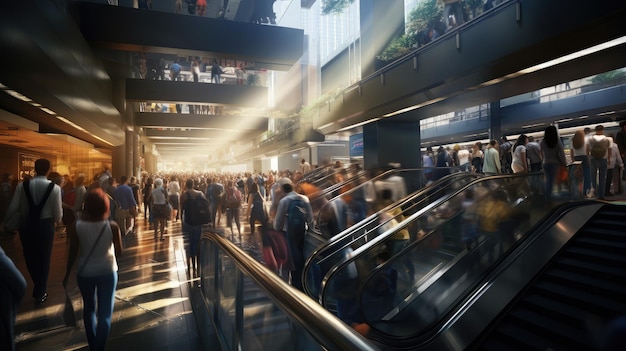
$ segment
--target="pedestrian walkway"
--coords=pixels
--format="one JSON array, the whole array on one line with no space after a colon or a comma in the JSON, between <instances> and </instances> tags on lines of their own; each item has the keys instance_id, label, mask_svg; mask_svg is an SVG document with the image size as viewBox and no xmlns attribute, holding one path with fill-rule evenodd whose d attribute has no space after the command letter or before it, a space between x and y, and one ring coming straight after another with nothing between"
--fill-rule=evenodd
<instances>
[{"instance_id":1,"label":"pedestrian walkway","mask_svg":"<svg viewBox=\"0 0 626 351\"><path fill-rule=\"evenodd\" d=\"M107 350L176 350L202 350L190 299L191 289L196 289L198 279L188 276L180 221L169 221L164 241L154 239L154 233L141 213L138 218L135 233L124 237L124 254L118 258L119 275L111 333L107 345ZM27 291L19 309L16 324L16 345L18 351L61 350L88 350L87 342L82 323L82 300L73 274L67 289L75 311L76 326L67 326L63 314L66 295L62 282L65 271L69 241L64 231L60 230L55 236L48 287L49 298L43 305L36 305L32 297L32 283L26 269L19 236L0 237L0 245L24 275L28 283ZM251 238L249 223L244 217L245 205L241 209L242 240L240 241L233 223L235 234L231 235L229 227L223 230L226 236L254 258L261 260L259 229ZM626 193L606 198L611 202L626 202ZM222 214L220 228L226 228L226 218Z\"/></svg>"},{"instance_id":2,"label":"pedestrian walkway","mask_svg":"<svg viewBox=\"0 0 626 351\"><path fill-rule=\"evenodd\" d=\"M153 232L140 214L135 234L124 237L124 254L118 258L119 274L111 333L106 348L111 350L202 350L189 297L189 290L194 288L195 280L187 276L186 263L180 221L169 222L165 241L155 240ZM82 300L73 274L67 290L74 306L77 326L66 326L63 315L66 294L62 282L65 271L69 241L63 230L59 231L55 237L48 288L49 298L43 305L36 305L31 297L32 285L25 266L19 236L0 238L0 244L24 275L29 285L16 320L16 350L89 350L82 322Z\"/></svg>"}]
</instances>

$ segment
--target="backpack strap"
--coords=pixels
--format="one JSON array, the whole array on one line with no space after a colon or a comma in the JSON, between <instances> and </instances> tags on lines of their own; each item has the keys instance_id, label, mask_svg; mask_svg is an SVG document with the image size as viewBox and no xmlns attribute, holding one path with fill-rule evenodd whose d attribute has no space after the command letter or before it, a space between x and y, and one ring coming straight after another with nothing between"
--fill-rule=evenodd
<instances>
[{"instance_id":1,"label":"backpack strap","mask_svg":"<svg viewBox=\"0 0 626 351\"><path fill-rule=\"evenodd\" d=\"M32 209L36 209L39 213L42 210L52 191L54 187L54 183L50 182L42 199L40 203L36 205L35 204L29 187L30 181L25 181L23 184L24 192L25 190L26 197L29 203L29 207Z\"/></svg>"}]
</instances>

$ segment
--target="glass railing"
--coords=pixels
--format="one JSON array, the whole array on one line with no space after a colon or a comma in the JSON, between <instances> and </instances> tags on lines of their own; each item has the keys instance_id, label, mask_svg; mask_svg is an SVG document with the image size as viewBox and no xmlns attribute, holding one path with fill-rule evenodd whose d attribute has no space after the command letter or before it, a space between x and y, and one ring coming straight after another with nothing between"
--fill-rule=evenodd
<instances>
[{"instance_id":1,"label":"glass railing","mask_svg":"<svg viewBox=\"0 0 626 351\"><path fill-rule=\"evenodd\" d=\"M305 290L309 296L316 298L319 296L321 280L327 271L345 258L346 250L353 250L367 243L373 239L380 233L395 227L402 219L444 200L450 195L481 175L473 173L456 172L442 178L426 187L384 207L361 221L333 236L323 245L313 251L305 265L303 281ZM390 213L394 216L382 216L383 213ZM410 235L407 231L405 234Z\"/></svg>"},{"instance_id":2,"label":"glass railing","mask_svg":"<svg viewBox=\"0 0 626 351\"><path fill-rule=\"evenodd\" d=\"M396 226L378 235L366 244L354 249L348 248L341 262L330 269L323 278L320 302L344 320L354 318L345 311L358 311L358 317L372 328L390 336L406 338L418 335L438 321L476 284L483 275L521 239L529 233L529 229L538 222L557 205L572 199L569 185L565 182L554 186L551 203L546 203L540 190L543 179L543 173L533 173L481 178L458 190L445 202L439 202L406 218ZM397 232L407 230L417 238L402 243L394 242ZM390 252L392 257L383 263L391 248L399 248L396 252Z\"/></svg>"},{"instance_id":3,"label":"glass railing","mask_svg":"<svg viewBox=\"0 0 626 351\"><path fill-rule=\"evenodd\" d=\"M216 334L216 341L222 350L376 350L379 349L308 297L292 288L279 277L224 238L215 233L205 233L201 241L199 259L201 276L200 284L205 310L194 309L194 313L206 313L213 324L213 330L206 334Z\"/></svg>"},{"instance_id":4,"label":"glass railing","mask_svg":"<svg viewBox=\"0 0 626 351\"><path fill-rule=\"evenodd\" d=\"M385 201L382 194L385 189L390 190L391 201L397 201L424 188L428 182L425 177L427 173L438 174L439 179L453 173L458 173L458 167L449 167L427 168L380 170L376 170L362 173L343 182L331 185L321 191L311 198L316 222L322 231L329 219L332 218L345 209L349 214L342 225L323 233L327 237L333 236L359 222L376 211L379 206Z\"/></svg>"}]
</instances>

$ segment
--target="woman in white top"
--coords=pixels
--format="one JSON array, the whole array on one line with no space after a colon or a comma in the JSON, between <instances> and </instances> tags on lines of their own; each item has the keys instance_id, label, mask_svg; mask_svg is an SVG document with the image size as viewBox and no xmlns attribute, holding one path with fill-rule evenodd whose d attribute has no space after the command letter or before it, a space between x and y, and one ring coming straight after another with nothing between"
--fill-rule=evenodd
<instances>
[{"instance_id":1,"label":"woman in white top","mask_svg":"<svg viewBox=\"0 0 626 351\"><path fill-rule=\"evenodd\" d=\"M96 188L85 195L83 210L80 217L70 229L70 248L66 272L63 283L66 287L72 267L77 256L79 260L77 271L77 281L83 300L83 317L85 329L90 350L104 350L110 330L114 303L114 296L118 279L116 257L122 254L123 249L120 229L117 223L108 220L110 208L109 198L101 188Z\"/></svg>"},{"instance_id":2,"label":"woman in white top","mask_svg":"<svg viewBox=\"0 0 626 351\"><path fill-rule=\"evenodd\" d=\"M521 134L518 138L513 147L512 163L511 166L514 173L524 173L528 172L528 166L526 154L526 145L528 142L528 138L525 134Z\"/></svg>"}]
</instances>

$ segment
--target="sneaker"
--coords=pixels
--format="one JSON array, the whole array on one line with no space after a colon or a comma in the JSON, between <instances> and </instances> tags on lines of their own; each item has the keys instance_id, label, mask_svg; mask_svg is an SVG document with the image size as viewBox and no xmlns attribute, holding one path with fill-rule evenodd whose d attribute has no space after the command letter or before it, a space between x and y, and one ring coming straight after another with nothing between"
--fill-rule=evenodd
<instances>
[{"instance_id":1,"label":"sneaker","mask_svg":"<svg viewBox=\"0 0 626 351\"><path fill-rule=\"evenodd\" d=\"M593 188L589 190L586 195L587 198L591 198L595 197L595 191Z\"/></svg>"}]
</instances>

